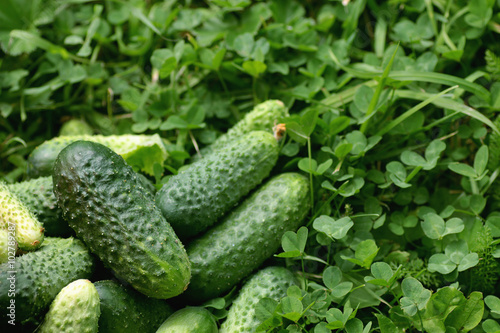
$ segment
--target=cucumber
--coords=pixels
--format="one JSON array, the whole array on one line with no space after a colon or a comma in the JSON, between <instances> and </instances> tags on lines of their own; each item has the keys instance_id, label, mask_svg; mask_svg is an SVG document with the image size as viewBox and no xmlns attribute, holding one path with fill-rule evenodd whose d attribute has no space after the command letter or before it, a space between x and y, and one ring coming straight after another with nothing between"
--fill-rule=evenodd
<instances>
[{"instance_id":1,"label":"cucumber","mask_svg":"<svg viewBox=\"0 0 500 333\"><path fill-rule=\"evenodd\" d=\"M177 311L166 320L155 333L218 333L218 327L213 315L206 309L202 307L187 307Z\"/></svg>"},{"instance_id":2,"label":"cucumber","mask_svg":"<svg viewBox=\"0 0 500 333\"><path fill-rule=\"evenodd\" d=\"M94 259L80 240L72 238L57 238L47 237L37 251L27 253L8 262L0 265L0 306L3 319L0 323L0 327L13 329L12 323L15 323L15 328L20 326L25 332L37 325L60 290L73 281L79 279L88 279L92 275L94 264ZM14 299L14 316L9 316L10 312L8 308L11 304ZM11 289L11 281L13 284Z\"/></svg>"},{"instance_id":3,"label":"cucumber","mask_svg":"<svg viewBox=\"0 0 500 333\"><path fill-rule=\"evenodd\" d=\"M238 201L266 178L277 161L279 150L278 143L271 133L260 131L255 131L238 138L223 148L216 154L196 162L187 169L172 177L157 193L156 200L163 214L173 227L179 237L184 240L203 232L212 225L235 205Z\"/></svg>"},{"instance_id":4,"label":"cucumber","mask_svg":"<svg viewBox=\"0 0 500 333\"><path fill-rule=\"evenodd\" d=\"M283 235L287 230L295 231L303 222L309 208L309 183L306 177L297 173L285 173L274 177L256 191L227 216L222 221L199 238L191 242L187 247L187 251L192 267L192 277L189 287L182 296L194 302L202 302L219 296L228 291L249 274L256 269L279 249Z\"/></svg>"},{"instance_id":5,"label":"cucumber","mask_svg":"<svg viewBox=\"0 0 500 333\"><path fill-rule=\"evenodd\" d=\"M15 194L36 216L43 225L45 235L53 237L66 237L70 236L74 233L63 218L61 209L57 205L57 201L53 191L52 176L42 177L21 182L7 185L11 192Z\"/></svg>"},{"instance_id":6,"label":"cucumber","mask_svg":"<svg viewBox=\"0 0 500 333\"><path fill-rule=\"evenodd\" d=\"M142 185L136 174L123 158L110 149L98 143L86 141L77 141L63 149L55 162L53 179L55 195L66 219L75 232L115 275L145 295L155 298L169 298L184 292L190 278L190 263L184 247L175 234L172 228L155 205L154 198Z\"/></svg>"},{"instance_id":7,"label":"cucumber","mask_svg":"<svg viewBox=\"0 0 500 333\"><path fill-rule=\"evenodd\" d=\"M59 136L64 136L85 135L91 135L93 134L93 130L85 121L78 119L71 119L63 124L59 132Z\"/></svg>"},{"instance_id":8,"label":"cucumber","mask_svg":"<svg viewBox=\"0 0 500 333\"><path fill-rule=\"evenodd\" d=\"M49 310L37 332L42 333L72 333L76 332L83 333L98 333L98 323L100 312L100 307L99 296L95 287L88 279L80 279L72 282L62 289L51 304Z\"/></svg>"},{"instance_id":9,"label":"cucumber","mask_svg":"<svg viewBox=\"0 0 500 333\"><path fill-rule=\"evenodd\" d=\"M223 135L219 136L212 144L201 149L200 153L203 158L210 156L229 143L245 134L255 131L266 131L272 134L272 130L277 121L289 116L288 110L280 100L269 100L257 105ZM194 162L201 158L196 154L191 161Z\"/></svg>"},{"instance_id":10,"label":"cucumber","mask_svg":"<svg viewBox=\"0 0 500 333\"><path fill-rule=\"evenodd\" d=\"M18 247L23 250L29 251L37 249L42 244L44 237L44 229L42 225L31 211L26 206L9 188L6 183L0 180L0 229L8 230L10 234L14 236Z\"/></svg>"},{"instance_id":11,"label":"cucumber","mask_svg":"<svg viewBox=\"0 0 500 333\"><path fill-rule=\"evenodd\" d=\"M157 133L153 135L114 135L110 136L94 135L66 136L56 137L50 140L46 141L35 149L28 157L28 166L27 173L30 178L35 178L52 175L53 167L55 160L63 148L76 141L82 140L96 142L105 145L120 155L136 170L140 170L150 175L154 175L154 164L158 162L161 166L167 157L167 152L162 140Z\"/></svg>"},{"instance_id":12,"label":"cucumber","mask_svg":"<svg viewBox=\"0 0 500 333\"><path fill-rule=\"evenodd\" d=\"M223 322L219 331L220 333L251 332L256 332L256 328L262 323L256 318L256 306L262 298L269 298L278 301L287 295L287 290L291 285L299 285L293 274L286 268L274 266L270 266L261 270L256 273L244 284L229 310L225 321Z\"/></svg>"},{"instance_id":13,"label":"cucumber","mask_svg":"<svg viewBox=\"0 0 500 333\"><path fill-rule=\"evenodd\" d=\"M126 287L115 281L111 280L102 280L94 283L99 294L101 313L99 320L99 333L154 333L167 317L173 313L172 307L163 300L153 299L141 294L130 288Z\"/></svg>"}]
</instances>

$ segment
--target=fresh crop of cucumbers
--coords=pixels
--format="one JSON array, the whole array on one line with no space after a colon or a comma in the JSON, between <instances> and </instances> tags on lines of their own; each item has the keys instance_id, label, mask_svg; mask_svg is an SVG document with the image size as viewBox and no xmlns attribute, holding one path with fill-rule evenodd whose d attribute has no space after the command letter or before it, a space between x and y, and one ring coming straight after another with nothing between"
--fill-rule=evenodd
<instances>
[{"instance_id":1,"label":"fresh crop of cucumbers","mask_svg":"<svg viewBox=\"0 0 500 333\"><path fill-rule=\"evenodd\" d=\"M199 304L228 293L253 272L257 271L278 249L284 232L298 230L309 210L309 180L303 175L291 172L274 175L267 180L277 162L280 148L278 139L267 130L272 120L289 115L282 102L273 100L260 104L226 135L204 152L211 152L168 180L158 193L150 178L133 170L132 165L142 165L113 144L132 137L115 137L83 136L60 137L46 142L30 155L29 170L32 176L49 172L49 176L36 178L13 184L0 183L5 226L0 231L0 246L7 247L9 243L8 222L19 215L32 218L23 218L15 245L29 253L19 252L14 260L1 252L1 259L5 261L0 276L4 280L12 269L21 272L16 278L17 317L20 331L30 331L36 328L40 332L201 332L217 332L225 318L216 316ZM268 297L280 297L274 291L277 287L281 294L295 279L285 268L270 268L255 274L272 284L279 282ZM5 310L10 303L7 285L0 282L0 303ZM229 325L244 325L239 322L233 323L236 309L231 311ZM44 242L42 222L47 226L48 235ZM104 268L109 273L93 272L94 267ZM40 232L41 238L31 237L33 229ZM252 326L253 314L248 313L248 324ZM113 280L101 280L101 276L114 276ZM15 208L21 213L8 215ZM53 235L76 238L54 238ZM167 302L176 295L171 305Z\"/></svg>"}]
</instances>

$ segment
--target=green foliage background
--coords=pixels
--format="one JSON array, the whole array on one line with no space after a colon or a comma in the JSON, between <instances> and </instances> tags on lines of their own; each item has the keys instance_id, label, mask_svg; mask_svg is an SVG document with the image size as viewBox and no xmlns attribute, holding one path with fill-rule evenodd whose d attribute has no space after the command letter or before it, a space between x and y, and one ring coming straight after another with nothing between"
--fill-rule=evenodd
<instances>
[{"instance_id":1,"label":"green foliage background","mask_svg":"<svg viewBox=\"0 0 500 333\"><path fill-rule=\"evenodd\" d=\"M94 134L158 133L167 140L169 158L153 177L159 187L196 153L197 148L210 144L258 103L270 99L280 99L291 109L277 172L300 170L310 176L312 209L304 228L283 238L283 253L273 260L300 273L304 284L278 303L262 301L262 328L274 332L351 332L421 330L432 332L500 332L499 256L500 220L498 210L499 135L495 120L500 104L500 0L317 1L279 0L257 1L240 0L170 1L4 0L0 9L0 176L12 183L26 178L26 157L38 144L57 135L62 125L72 119L83 120ZM222 303L207 305L222 321L231 295Z\"/></svg>"}]
</instances>

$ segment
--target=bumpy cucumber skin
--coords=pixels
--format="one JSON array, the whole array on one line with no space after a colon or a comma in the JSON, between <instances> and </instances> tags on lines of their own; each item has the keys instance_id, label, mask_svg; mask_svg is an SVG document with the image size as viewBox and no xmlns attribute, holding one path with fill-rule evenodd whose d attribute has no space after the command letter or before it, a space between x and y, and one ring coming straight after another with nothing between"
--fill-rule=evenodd
<instances>
[{"instance_id":1,"label":"bumpy cucumber skin","mask_svg":"<svg viewBox=\"0 0 500 333\"><path fill-rule=\"evenodd\" d=\"M263 269L254 274L243 286L230 308L226 319L222 324L219 333L246 333L255 332L260 323L255 314L255 309L258 302L263 298L270 298L278 301L285 296L288 288L293 285L298 285L294 275L287 269L282 267L272 266Z\"/></svg>"},{"instance_id":2,"label":"bumpy cucumber skin","mask_svg":"<svg viewBox=\"0 0 500 333\"><path fill-rule=\"evenodd\" d=\"M150 175L154 174L151 162L157 162L161 164L167 157L167 153L164 144L159 136L156 134L151 136L145 135L113 135L109 136L97 135L62 136L53 138L41 144L29 155L27 173L30 178L35 178L52 175L54 163L58 155L65 147L74 142L82 140L96 142L108 147L120 155L131 165L136 169L140 169ZM140 151L144 149L147 150L147 154Z\"/></svg>"},{"instance_id":3,"label":"bumpy cucumber skin","mask_svg":"<svg viewBox=\"0 0 500 333\"><path fill-rule=\"evenodd\" d=\"M8 278L12 277L12 271L15 271L15 316L16 328L20 326L26 332L39 323L50 304L62 288L71 282L78 279L87 279L91 277L94 266L94 258L90 255L88 250L80 240L72 238L57 238L47 237L40 248L36 251L25 254L15 259L15 264L5 263L0 266L0 305L2 316L0 327L14 329L7 322L8 307L12 298L9 295L10 284Z\"/></svg>"},{"instance_id":4,"label":"bumpy cucumber skin","mask_svg":"<svg viewBox=\"0 0 500 333\"><path fill-rule=\"evenodd\" d=\"M100 305L98 293L94 285L88 279L80 279L72 282L62 289L51 304L48 312L45 317L43 322L38 331L40 333L72 333L76 332L83 333L98 333L98 323L100 312Z\"/></svg>"},{"instance_id":5,"label":"bumpy cucumber skin","mask_svg":"<svg viewBox=\"0 0 500 333\"><path fill-rule=\"evenodd\" d=\"M74 233L62 216L62 211L57 205L57 200L54 194L53 189L52 176L42 177L8 185L9 189L32 211L43 225L46 236L55 237L68 237Z\"/></svg>"},{"instance_id":6,"label":"bumpy cucumber skin","mask_svg":"<svg viewBox=\"0 0 500 333\"><path fill-rule=\"evenodd\" d=\"M241 136L254 131L265 131L272 133L273 127L278 120L285 118L289 116L288 110L281 100L269 100L257 105L249 112L241 120L228 130L228 132L218 137L212 144L201 149L200 153L203 158L210 156L230 142ZM198 160L200 156L194 155L192 161L193 162Z\"/></svg>"},{"instance_id":7,"label":"bumpy cucumber skin","mask_svg":"<svg viewBox=\"0 0 500 333\"><path fill-rule=\"evenodd\" d=\"M40 247L44 239L44 228L33 213L10 189L7 184L0 180L0 228L6 230L10 231L15 228L14 234L18 247L23 250L30 251L34 250Z\"/></svg>"},{"instance_id":8,"label":"bumpy cucumber skin","mask_svg":"<svg viewBox=\"0 0 500 333\"><path fill-rule=\"evenodd\" d=\"M130 288L126 287L115 281L111 280L102 280L94 283L99 295L101 307L101 314L99 320L99 333L154 333L167 317L169 317L173 312L172 308L165 301L151 298L141 294Z\"/></svg>"},{"instance_id":9,"label":"bumpy cucumber skin","mask_svg":"<svg viewBox=\"0 0 500 333\"><path fill-rule=\"evenodd\" d=\"M76 233L115 275L128 283L137 290L148 296L155 298L169 298L184 292L190 278L190 263L184 247L175 234L172 228L155 205L154 198L142 185L136 174L121 157L108 148L100 144L86 141L77 141L62 150L56 161L54 169L54 191L65 218Z\"/></svg>"},{"instance_id":10,"label":"bumpy cucumber skin","mask_svg":"<svg viewBox=\"0 0 500 333\"><path fill-rule=\"evenodd\" d=\"M189 286L183 296L193 302L200 302L217 297L228 291L249 274L256 269L279 249L283 234L287 231L295 231L303 222L309 208L309 183L306 177L297 173L285 173L274 177L256 191L218 224L199 238L192 241L187 247L187 252L192 264L192 278Z\"/></svg>"},{"instance_id":11,"label":"bumpy cucumber skin","mask_svg":"<svg viewBox=\"0 0 500 333\"><path fill-rule=\"evenodd\" d=\"M219 151L217 155L213 155L196 162L187 169L172 177L157 193L156 200L163 214L173 227L179 237L184 240L202 232L211 226L240 200L267 177L277 161L279 150L278 144L274 137L269 133L261 131L255 131L239 138Z\"/></svg>"},{"instance_id":12,"label":"bumpy cucumber skin","mask_svg":"<svg viewBox=\"0 0 500 333\"><path fill-rule=\"evenodd\" d=\"M218 333L218 328L214 318L208 310L202 307L187 307L177 311L168 318L163 323L156 332L157 333Z\"/></svg>"}]
</instances>

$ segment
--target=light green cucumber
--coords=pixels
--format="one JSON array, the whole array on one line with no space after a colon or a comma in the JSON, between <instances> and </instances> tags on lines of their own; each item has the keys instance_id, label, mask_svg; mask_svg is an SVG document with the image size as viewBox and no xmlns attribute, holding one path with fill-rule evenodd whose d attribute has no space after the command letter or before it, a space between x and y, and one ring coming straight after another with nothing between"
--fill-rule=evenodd
<instances>
[{"instance_id":1,"label":"light green cucumber","mask_svg":"<svg viewBox=\"0 0 500 333\"><path fill-rule=\"evenodd\" d=\"M263 269L254 274L242 287L230 308L226 320L222 323L219 333L251 333L256 331L256 329L261 323L256 316L256 306L262 298L269 298L278 301L287 295L287 289L293 285L298 285L295 276L287 269L282 267L272 266Z\"/></svg>"},{"instance_id":2,"label":"light green cucumber","mask_svg":"<svg viewBox=\"0 0 500 333\"><path fill-rule=\"evenodd\" d=\"M94 131L93 130L86 122L80 119L71 119L63 124L59 132L59 136L65 136L86 135L92 135Z\"/></svg>"},{"instance_id":3,"label":"light green cucumber","mask_svg":"<svg viewBox=\"0 0 500 333\"><path fill-rule=\"evenodd\" d=\"M135 170L140 170L150 175L154 175L154 164L158 162L161 166L167 157L167 152L162 140L157 133L153 135L113 135L109 136L95 135L65 136L56 137L43 143L39 146L29 155L28 162L28 176L32 178L37 178L43 176L52 176L53 166L58 155L65 147L74 142L80 140L96 142L106 146L110 148L125 159L128 164L132 166Z\"/></svg>"},{"instance_id":4,"label":"light green cucumber","mask_svg":"<svg viewBox=\"0 0 500 333\"><path fill-rule=\"evenodd\" d=\"M78 279L87 279L91 277L94 266L94 258L90 255L88 250L80 240L72 238L57 238L47 237L39 249L15 258L15 260L0 265L0 308L1 317L11 319L8 308L14 299L15 305L15 324L21 331L28 332L38 325L53 300L62 288L71 282ZM0 325L0 331L8 331L14 327L6 320L1 320Z\"/></svg>"},{"instance_id":5,"label":"light green cucumber","mask_svg":"<svg viewBox=\"0 0 500 333\"><path fill-rule=\"evenodd\" d=\"M309 210L309 183L306 177L297 173L285 173L273 177L253 193L219 223L200 237L194 240L186 247L192 266L192 278L187 290L182 296L193 302L200 303L219 296L228 291L275 253L280 247L283 234L287 231L296 231L302 223Z\"/></svg>"},{"instance_id":6,"label":"light green cucumber","mask_svg":"<svg viewBox=\"0 0 500 333\"><path fill-rule=\"evenodd\" d=\"M44 237L44 229L42 225L35 216L28 208L9 188L6 183L0 180L0 229L7 230L13 233L19 248L23 250L29 251L37 249L42 244Z\"/></svg>"},{"instance_id":7,"label":"light green cucumber","mask_svg":"<svg viewBox=\"0 0 500 333\"><path fill-rule=\"evenodd\" d=\"M254 131L266 131L273 134L273 126L279 121L289 116L288 110L281 100L269 100L257 105L223 135L219 136L212 144L201 149L200 153L203 158L210 156L227 144L247 133ZM193 162L199 159L200 155L195 155L193 158Z\"/></svg>"},{"instance_id":8,"label":"light green cucumber","mask_svg":"<svg viewBox=\"0 0 500 333\"><path fill-rule=\"evenodd\" d=\"M59 155L54 166L54 191L65 218L76 233L86 244L116 276L125 281L138 291L150 297L164 299L176 296L185 290L190 279L190 263L183 245L175 234L173 229L156 206L153 195L144 188L140 179L124 159L109 148L98 143L86 141L77 141L64 148Z\"/></svg>"},{"instance_id":9,"label":"light green cucumber","mask_svg":"<svg viewBox=\"0 0 500 333\"><path fill-rule=\"evenodd\" d=\"M189 168L170 178L168 182L159 190L156 196L156 201L163 214L173 227L179 237L184 240L205 231L229 211L246 195L266 178L278 160L279 147L277 141L269 132L255 131L235 139L232 143L227 145L216 154L200 160L193 164Z\"/></svg>"},{"instance_id":10,"label":"light green cucumber","mask_svg":"<svg viewBox=\"0 0 500 333\"><path fill-rule=\"evenodd\" d=\"M218 329L217 324L212 314L206 309L202 307L187 307L177 311L168 318L163 323L155 333L217 333Z\"/></svg>"},{"instance_id":11,"label":"light green cucumber","mask_svg":"<svg viewBox=\"0 0 500 333\"><path fill-rule=\"evenodd\" d=\"M56 237L68 237L74 233L62 216L62 211L57 205L57 201L53 191L52 176L42 177L21 182L7 185L11 192L12 192L33 212L45 230L44 232L45 236Z\"/></svg>"},{"instance_id":12,"label":"light green cucumber","mask_svg":"<svg viewBox=\"0 0 500 333\"><path fill-rule=\"evenodd\" d=\"M99 320L99 333L154 333L167 317L171 315L173 311L169 304L162 300L150 298L140 293L113 280L102 280L94 283L99 294L101 314Z\"/></svg>"},{"instance_id":13,"label":"light green cucumber","mask_svg":"<svg viewBox=\"0 0 500 333\"><path fill-rule=\"evenodd\" d=\"M80 279L72 282L62 289L51 304L48 312L45 317L43 322L38 331L40 333L98 333L98 323L100 312L100 308L99 295L94 285L88 279Z\"/></svg>"}]
</instances>

